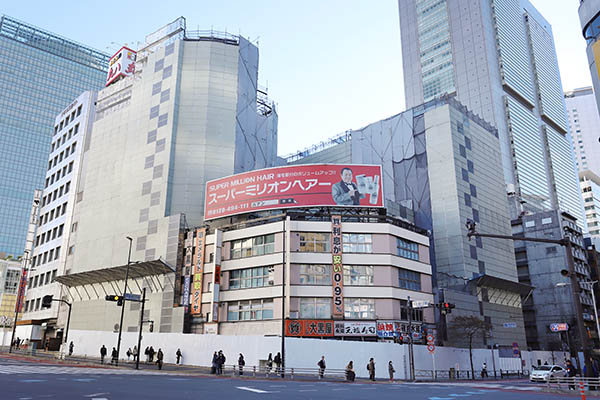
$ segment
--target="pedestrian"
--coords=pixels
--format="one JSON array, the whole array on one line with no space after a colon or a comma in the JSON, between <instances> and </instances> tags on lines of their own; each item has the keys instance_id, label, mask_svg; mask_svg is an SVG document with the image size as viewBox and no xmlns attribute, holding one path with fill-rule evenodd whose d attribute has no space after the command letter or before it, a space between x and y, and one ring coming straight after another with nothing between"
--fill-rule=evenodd
<instances>
[{"instance_id":1,"label":"pedestrian","mask_svg":"<svg viewBox=\"0 0 600 400\"><path fill-rule=\"evenodd\" d=\"M132 352L131 348L128 348L127 353L126 351L127 358L128 356L128 361L129 361L132 354Z\"/></svg>"},{"instance_id":2,"label":"pedestrian","mask_svg":"<svg viewBox=\"0 0 600 400\"><path fill-rule=\"evenodd\" d=\"M488 378L487 365L487 363L485 362L483 362L481 373L481 378Z\"/></svg>"},{"instance_id":3,"label":"pedestrian","mask_svg":"<svg viewBox=\"0 0 600 400\"><path fill-rule=\"evenodd\" d=\"M150 346L149 351L149 362L152 363L154 362L155 349L154 351L153 346Z\"/></svg>"},{"instance_id":4,"label":"pedestrian","mask_svg":"<svg viewBox=\"0 0 600 400\"><path fill-rule=\"evenodd\" d=\"M161 348L160 347L157 353L157 360L156 362L158 366L158 369L161 370L163 365L163 361L164 355Z\"/></svg>"},{"instance_id":5,"label":"pedestrian","mask_svg":"<svg viewBox=\"0 0 600 400\"><path fill-rule=\"evenodd\" d=\"M375 381L375 363L373 358L370 358L369 362L367 365L367 369L369 373L369 377L371 381Z\"/></svg>"},{"instance_id":6,"label":"pedestrian","mask_svg":"<svg viewBox=\"0 0 600 400\"><path fill-rule=\"evenodd\" d=\"M319 379L322 379L324 375L324 372L326 368L325 358L323 355L320 360L319 360L317 364L319 368Z\"/></svg>"},{"instance_id":7,"label":"pedestrian","mask_svg":"<svg viewBox=\"0 0 600 400\"><path fill-rule=\"evenodd\" d=\"M239 356L238 361L239 375L243 375L243 367L245 366L245 362L244 357L242 353L240 353Z\"/></svg>"},{"instance_id":8,"label":"pedestrian","mask_svg":"<svg viewBox=\"0 0 600 400\"><path fill-rule=\"evenodd\" d=\"M176 363L178 366L182 357L182 354L180 349L178 348L176 352Z\"/></svg>"},{"instance_id":9,"label":"pedestrian","mask_svg":"<svg viewBox=\"0 0 600 400\"><path fill-rule=\"evenodd\" d=\"M19 349L20 345L20 339L18 336L15 341L17 343L15 344L17 349Z\"/></svg>"},{"instance_id":10,"label":"pedestrian","mask_svg":"<svg viewBox=\"0 0 600 400\"><path fill-rule=\"evenodd\" d=\"M572 363L571 360L567 360L566 363L567 374L569 378L574 378L569 380L569 390L575 390L575 382L574 377L576 376L577 372L575 367Z\"/></svg>"},{"instance_id":11,"label":"pedestrian","mask_svg":"<svg viewBox=\"0 0 600 400\"><path fill-rule=\"evenodd\" d=\"M150 350L149 346L147 346L144 353L146 357L146 363L149 363L150 361Z\"/></svg>"},{"instance_id":12,"label":"pedestrian","mask_svg":"<svg viewBox=\"0 0 600 400\"><path fill-rule=\"evenodd\" d=\"M104 364L104 360L107 354L107 350L105 346L103 344L102 347L100 349L101 364Z\"/></svg>"},{"instance_id":13,"label":"pedestrian","mask_svg":"<svg viewBox=\"0 0 600 400\"><path fill-rule=\"evenodd\" d=\"M353 361L350 361L346 367L345 369L346 379L348 381L349 381L353 382L355 379L355 372L353 366Z\"/></svg>"},{"instance_id":14,"label":"pedestrian","mask_svg":"<svg viewBox=\"0 0 600 400\"><path fill-rule=\"evenodd\" d=\"M217 373L218 375L222 375L223 373L223 367L226 361L226 358L222 350L219 350L218 354L217 369Z\"/></svg>"},{"instance_id":15,"label":"pedestrian","mask_svg":"<svg viewBox=\"0 0 600 400\"><path fill-rule=\"evenodd\" d=\"M388 370L391 384L394 380L394 374L395 370L393 366L392 362L390 359L388 366Z\"/></svg>"},{"instance_id":16,"label":"pedestrian","mask_svg":"<svg viewBox=\"0 0 600 400\"><path fill-rule=\"evenodd\" d=\"M212 358L211 367L211 374L216 374L217 372L218 355L216 351L215 351Z\"/></svg>"},{"instance_id":17,"label":"pedestrian","mask_svg":"<svg viewBox=\"0 0 600 400\"><path fill-rule=\"evenodd\" d=\"M273 364L273 360L272 353L270 353L268 354L267 365L267 374L269 374L271 372Z\"/></svg>"},{"instance_id":18,"label":"pedestrian","mask_svg":"<svg viewBox=\"0 0 600 400\"><path fill-rule=\"evenodd\" d=\"M113 347L113 349L111 353L111 366L113 363L118 364L118 353L115 347Z\"/></svg>"},{"instance_id":19,"label":"pedestrian","mask_svg":"<svg viewBox=\"0 0 600 400\"><path fill-rule=\"evenodd\" d=\"M133 354L133 357L134 361L138 359L138 351L137 346L134 346L132 354Z\"/></svg>"},{"instance_id":20,"label":"pedestrian","mask_svg":"<svg viewBox=\"0 0 600 400\"><path fill-rule=\"evenodd\" d=\"M69 345L69 356L72 356L74 347L74 344L72 340Z\"/></svg>"},{"instance_id":21,"label":"pedestrian","mask_svg":"<svg viewBox=\"0 0 600 400\"><path fill-rule=\"evenodd\" d=\"M282 359L281 354L279 351L274 358L274 362L276 366L276 373L278 374L282 372L281 369Z\"/></svg>"}]
</instances>

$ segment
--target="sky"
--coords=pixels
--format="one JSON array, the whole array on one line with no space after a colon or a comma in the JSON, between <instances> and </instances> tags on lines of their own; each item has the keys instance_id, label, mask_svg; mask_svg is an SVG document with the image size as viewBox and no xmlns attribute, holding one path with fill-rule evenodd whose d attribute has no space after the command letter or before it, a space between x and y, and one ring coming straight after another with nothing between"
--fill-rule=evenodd
<instances>
[{"instance_id":1,"label":"sky","mask_svg":"<svg viewBox=\"0 0 600 400\"><path fill-rule=\"evenodd\" d=\"M97 49L112 54L124 44L137 48L137 42L143 42L145 36L181 16L185 16L188 30L216 30L240 34L259 45L259 85L268 87L269 97L276 103L279 116L278 135L278 154L285 155L298 151L350 129L356 129L404 111L404 101L398 4L396 0L307 0L297 1L263 0L258 1L228 0L215 1L197 0L95 2L87 0L77 2L61 0L32 0L25 2L3 2L0 12ZM592 85L577 11L579 0L529 0L551 24L553 29L564 91Z\"/></svg>"}]
</instances>

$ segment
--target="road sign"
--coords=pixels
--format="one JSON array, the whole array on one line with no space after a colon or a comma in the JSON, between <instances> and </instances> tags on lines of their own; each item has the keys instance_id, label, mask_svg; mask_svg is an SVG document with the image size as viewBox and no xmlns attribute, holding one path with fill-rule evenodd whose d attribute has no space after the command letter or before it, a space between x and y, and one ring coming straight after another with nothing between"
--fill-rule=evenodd
<instances>
[{"instance_id":1,"label":"road sign","mask_svg":"<svg viewBox=\"0 0 600 400\"><path fill-rule=\"evenodd\" d=\"M430 302L428 301L419 300L415 301L413 299L412 304L412 308L426 308L430 306Z\"/></svg>"},{"instance_id":2,"label":"road sign","mask_svg":"<svg viewBox=\"0 0 600 400\"><path fill-rule=\"evenodd\" d=\"M512 345L513 348L518 348L519 346L517 342L513 342Z\"/></svg>"},{"instance_id":3,"label":"road sign","mask_svg":"<svg viewBox=\"0 0 600 400\"><path fill-rule=\"evenodd\" d=\"M141 300L141 296L139 294L125 293L125 299L129 301L139 301Z\"/></svg>"},{"instance_id":4,"label":"road sign","mask_svg":"<svg viewBox=\"0 0 600 400\"><path fill-rule=\"evenodd\" d=\"M435 345L431 344L430 343L427 347L428 351L431 353L433 353L435 350Z\"/></svg>"},{"instance_id":5,"label":"road sign","mask_svg":"<svg viewBox=\"0 0 600 400\"><path fill-rule=\"evenodd\" d=\"M566 331L570 328L569 327L567 323L552 323L554 324L550 324L550 330L553 332L557 332Z\"/></svg>"},{"instance_id":6,"label":"road sign","mask_svg":"<svg viewBox=\"0 0 600 400\"><path fill-rule=\"evenodd\" d=\"M427 343L430 344L434 342L434 336L432 334L428 334L430 335L427 335L426 340L427 338Z\"/></svg>"},{"instance_id":7,"label":"road sign","mask_svg":"<svg viewBox=\"0 0 600 400\"><path fill-rule=\"evenodd\" d=\"M517 326L516 322L507 322L503 324L503 327L506 328L516 328Z\"/></svg>"}]
</instances>

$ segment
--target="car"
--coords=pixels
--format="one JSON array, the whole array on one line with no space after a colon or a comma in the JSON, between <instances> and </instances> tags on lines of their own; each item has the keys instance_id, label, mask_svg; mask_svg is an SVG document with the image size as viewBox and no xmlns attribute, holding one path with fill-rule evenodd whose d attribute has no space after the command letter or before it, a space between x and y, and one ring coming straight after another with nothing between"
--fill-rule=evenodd
<instances>
[{"instance_id":1,"label":"car","mask_svg":"<svg viewBox=\"0 0 600 400\"><path fill-rule=\"evenodd\" d=\"M552 377L563 377L567 376L567 371L562 367L558 365L544 365L536 368L531 371L530 376L530 381L534 382L538 381L542 382L546 382Z\"/></svg>"}]
</instances>

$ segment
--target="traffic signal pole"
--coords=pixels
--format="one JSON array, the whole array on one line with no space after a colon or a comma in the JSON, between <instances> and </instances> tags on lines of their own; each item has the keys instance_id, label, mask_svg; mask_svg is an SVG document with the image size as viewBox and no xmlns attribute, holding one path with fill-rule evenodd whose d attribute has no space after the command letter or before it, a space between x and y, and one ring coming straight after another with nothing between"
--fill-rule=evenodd
<instances>
[{"instance_id":1,"label":"traffic signal pole","mask_svg":"<svg viewBox=\"0 0 600 400\"><path fill-rule=\"evenodd\" d=\"M476 232L476 223L467 219L467 236L470 240L471 237L482 237L519 241L557 244L565 247L567 261L568 273L571 283L573 302L575 307L578 332L580 338L586 371L586 376L592 376L593 372L593 368L591 362L591 353L587 333L586 334L583 318L583 309L580 298L580 287L576 275L573 258L571 240L567 235L561 239L553 239L533 238L514 236L491 234L484 234ZM578 355L576 354L576 361L579 363Z\"/></svg>"},{"instance_id":2,"label":"traffic signal pole","mask_svg":"<svg viewBox=\"0 0 600 400\"><path fill-rule=\"evenodd\" d=\"M128 281L129 267L131 262L131 258L132 238L128 236L127 238L129 241L129 247L128 256L124 286L123 296L121 308L121 312L119 328L117 347L117 352L116 365L118 366L120 352L120 348L122 332L122 327L124 316L124 312L126 303L127 285Z\"/></svg>"},{"instance_id":3,"label":"traffic signal pole","mask_svg":"<svg viewBox=\"0 0 600 400\"><path fill-rule=\"evenodd\" d=\"M139 369L139 360L141 352L142 331L143 325L143 319L144 311L146 296L146 288L143 288L142 302L140 314L140 323L138 339L138 343L136 359L136 369Z\"/></svg>"}]
</instances>

